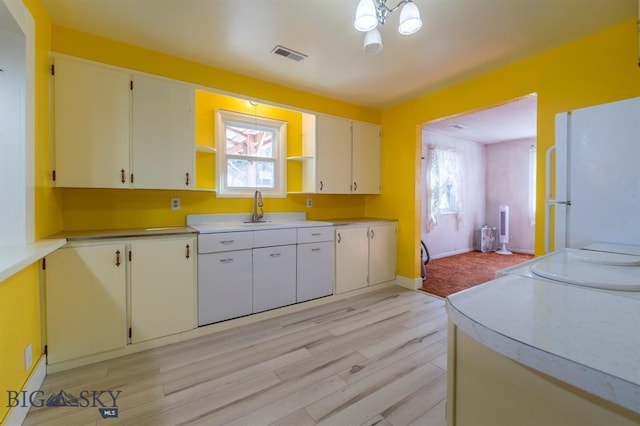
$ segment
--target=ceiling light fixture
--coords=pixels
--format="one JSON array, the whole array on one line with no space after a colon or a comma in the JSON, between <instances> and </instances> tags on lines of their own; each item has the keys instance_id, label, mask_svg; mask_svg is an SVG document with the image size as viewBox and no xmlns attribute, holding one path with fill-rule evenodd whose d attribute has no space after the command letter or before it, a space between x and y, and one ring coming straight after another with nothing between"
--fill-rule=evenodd
<instances>
[{"instance_id":1,"label":"ceiling light fixture","mask_svg":"<svg viewBox=\"0 0 640 426\"><path fill-rule=\"evenodd\" d=\"M418 8L411 0L401 0L396 6L389 8L386 4L386 0L360 0L357 7L354 26L358 31L365 32L364 46L363 49L365 53L372 54L376 54L382 51L383 46L380 32L378 31L377 26L385 24L389 14L401 8L398 31L403 35L411 35L418 31L422 26L422 22Z\"/></svg>"}]
</instances>

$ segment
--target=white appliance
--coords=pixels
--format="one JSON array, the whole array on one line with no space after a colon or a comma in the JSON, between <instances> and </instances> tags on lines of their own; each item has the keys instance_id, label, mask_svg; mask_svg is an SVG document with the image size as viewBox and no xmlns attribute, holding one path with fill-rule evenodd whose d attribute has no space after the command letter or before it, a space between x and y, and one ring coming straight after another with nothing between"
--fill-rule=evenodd
<instances>
[{"instance_id":1,"label":"white appliance","mask_svg":"<svg viewBox=\"0 0 640 426\"><path fill-rule=\"evenodd\" d=\"M636 170L640 162L640 97L581 109L556 115L556 145L546 152L546 194L552 194L551 167L554 153L556 164L556 181L554 197L548 197L545 215L545 255L496 273L497 277L509 274L542 279L630 297L640 298L640 173ZM549 222L553 214L555 221L555 235L551 238ZM550 243L553 239L556 251L549 254Z\"/></svg>"},{"instance_id":2,"label":"white appliance","mask_svg":"<svg viewBox=\"0 0 640 426\"><path fill-rule=\"evenodd\" d=\"M546 157L546 192L548 199L545 214L545 252L549 252L550 240L550 217L555 214L555 249L566 247L578 248L597 241L636 245L640 245L640 174L637 169L640 164L640 97L576 110L556 115L556 145L548 150ZM555 193L552 199L551 168L554 152L556 163L556 180Z\"/></svg>"},{"instance_id":3,"label":"white appliance","mask_svg":"<svg viewBox=\"0 0 640 426\"><path fill-rule=\"evenodd\" d=\"M476 234L476 250L482 252L489 252L497 250L497 227L482 226L484 227L477 229Z\"/></svg>"},{"instance_id":4,"label":"white appliance","mask_svg":"<svg viewBox=\"0 0 640 426\"><path fill-rule=\"evenodd\" d=\"M508 255L512 254L506 247L509 241L509 205L503 204L499 206L499 241L501 244L501 248L495 252L501 254Z\"/></svg>"}]
</instances>

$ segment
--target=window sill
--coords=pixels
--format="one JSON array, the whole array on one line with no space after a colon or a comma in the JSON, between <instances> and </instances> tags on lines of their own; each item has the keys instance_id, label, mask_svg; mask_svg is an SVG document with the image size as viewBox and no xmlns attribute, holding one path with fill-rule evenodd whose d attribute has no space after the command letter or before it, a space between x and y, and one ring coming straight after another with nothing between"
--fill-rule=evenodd
<instances>
[{"instance_id":1,"label":"window sill","mask_svg":"<svg viewBox=\"0 0 640 426\"><path fill-rule=\"evenodd\" d=\"M16 246L11 245L7 246L0 246L0 283L28 266L46 256L52 252L66 244L66 239L53 239L51 240L41 240L31 244Z\"/></svg>"}]
</instances>

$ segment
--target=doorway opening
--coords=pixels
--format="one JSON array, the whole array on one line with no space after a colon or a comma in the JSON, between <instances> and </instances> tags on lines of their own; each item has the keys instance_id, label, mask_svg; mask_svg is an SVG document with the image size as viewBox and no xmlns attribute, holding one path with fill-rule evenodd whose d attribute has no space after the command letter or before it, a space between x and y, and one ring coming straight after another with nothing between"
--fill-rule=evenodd
<instances>
[{"instance_id":1,"label":"doorway opening","mask_svg":"<svg viewBox=\"0 0 640 426\"><path fill-rule=\"evenodd\" d=\"M537 124L537 95L531 94L500 105L451 117L447 117L425 124L422 129L421 196L421 237L428 248L431 260L427 268L422 290L437 294L436 287L450 287L444 295L493 279L496 270L531 258L534 252ZM507 245L514 256L496 256L501 205L508 205L510 214ZM429 272L441 269L435 267L439 258L457 257L447 261L452 265L443 272L443 278L459 284L451 286L440 281ZM486 226L496 230L487 234L495 241L480 241L482 228ZM470 279L461 279L463 274L470 275ZM479 268L480 264L489 268Z\"/></svg>"}]
</instances>

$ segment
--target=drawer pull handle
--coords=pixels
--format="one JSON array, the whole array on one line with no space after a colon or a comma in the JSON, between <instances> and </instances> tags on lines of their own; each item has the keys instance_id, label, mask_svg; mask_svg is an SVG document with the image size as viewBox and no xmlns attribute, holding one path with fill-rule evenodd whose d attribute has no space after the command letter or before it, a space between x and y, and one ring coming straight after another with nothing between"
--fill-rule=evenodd
<instances>
[{"instance_id":1,"label":"drawer pull handle","mask_svg":"<svg viewBox=\"0 0 640 426\"><path fill-rule=\"evenodd\" d=\"M310 235L315 236L320 236L323 234L319 233L313 233Z\"/></svg>"},{"instance_id":2,"label":"drawer pull handle","mask_svg":"<svg viewBox=\"0 0 640 426\"><path fill-rule=\"evenodd\" d=\"M219 242L222 243L220 244L226 245L230 244L234 242L234 240L223 240Z\"/></svg>"},{"instance_id":3,"label":"drawer pull handle","mask_svg":"<svg viewBox=\"0 0 640 426\"><path fill-rule=\"evenodd\" d=\"M189 259L190 257L190 245L188 244L186 244L186 259Z\"/></svg>"},{"instance_id":4,"label":"drawer pull handle","mask_svg":"<svg viewBox=\"0 0 640 426\"><path fill-rule=\"evenodd\" d=\"M190 182L190 175L187 171L185 174L186 179L185 182L186 186L189 186Z\"/></svg>"},{"instance_id":5,"label":"drawer pull handle","mask_svg":"<svg viewBox=\"0 0 640 426\"><path fill-rule=\"evenodd\" d=\"M336 234L338 235L338 241L336 242L341 243L341 235L340 233Z\"/></svg>"},{"instance_id":6,"label":"drawer pull handle","mask_svg":"<svg viewBox=\"0 0 640 426\"><path fill-rule=\"evenodd\" d=\"M115 255L116 253L116 260L115 264L118 268L121 265L120 256L121 253L120 250L116 250Z\"/></svg>"},{"instance_id":7,"label":"drawer pull handle","mask_svg":"<svg viewBox=\"0 0 640 426\"><path fill-rule=\"evenodd\" d=\"M226 264L227 264L233 261L235 259L231 258L223 258L225 259L220 259L220 262Z\"/></svg>"},{"instance_id":8,"label":"drawer pull handle","mask_svg":"<svg viewBox=\"0 0 640 426\"><path fill-rule=\"evenodd\" d=\"M310 251L314 252L318 252L322 249L318 248L314 248Z\"/></svg>"},{"instance_id":9,"label":"drawer pull handle","mask_svg":"<svg viewBox=\"0 0 640 426\"><path fill-rule=\"evenodd\" d=\"M274 258L282 256L281 255L281 253L271 253L270 256Z\"/></svg>"},{"instance_id":10,"label":"drawer pull handle","mask_svg":"<svg viewBox=\"0 0 640 426\"><path fill-rule=\"evenodd\" d=\"M125 170L123 169L121 169L121 180L120 180L123 185L126 181Z\"/></svg>"}]
</instances>

